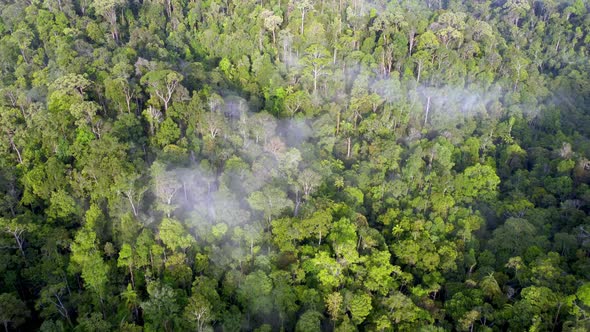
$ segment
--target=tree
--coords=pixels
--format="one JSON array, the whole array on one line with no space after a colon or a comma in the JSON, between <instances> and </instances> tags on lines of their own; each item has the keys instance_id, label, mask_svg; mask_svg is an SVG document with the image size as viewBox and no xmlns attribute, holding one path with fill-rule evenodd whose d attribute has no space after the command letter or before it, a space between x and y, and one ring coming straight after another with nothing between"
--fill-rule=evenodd
<instances>
[{"instance_id":1,"label":"tree","mask_svg":"<svg viewBox=\"0 0 590 332\"><path fill-rule=\"evenodd\" d=\"M29 315L29 311L24 303L17 297L11 293L4 293L0 295L0 320L4 327L6 332L10 331L9 330L9 325L11 325L15 328L24 323L26 319Z\"/></svg>"},{"instance_id":2,"label":"tree","mask_svg":"<svg viewBox=\"0 0 590 332\"><path fill-rule=\"evenodd\" d=\"M8 330L75 331L279 330L290 331L440 331L590 331L590 288L584 281L590 274L590 121L589 4L585 0L419 1L212 0L202 1L171 0L13 0L0 3L0 294L11 294L32 311L25 324L8 323ZM5 306L15 301L0 301L0 319Z\"/></svg>"},{"instance_id":3,"label":"tree","mask_svg":"<svg viewBox=\"0 0 590 332\"><path fill-rule=\"evenodd\" d=\"M141 174L129 174L123 173L115 178L115 182L113 186L114 191L126 198L129 202L134 216L138 217L140 210L140 205L142 200L145 193L149 188L144 182L144 180L141 176Z\"/></svg>"},{"instance_id":4,"label":"tree","mask_svg":"<svg viewBox=\"0 0 590 332\"><path fill-rule=\"evenodd\" d=\"M303 267L306 271L314 273L323 288L327 290L331 290L339 286L344 280L343 267L325 251L320 251L314 258L305 262L304 263Z\"/></svg>"},{"instance_id":5,"label":"tree","mask_svg":"<svg viewBox=\"0 0 590 332\"><path fill-rule=\"evenodd\" d=\"M156 70L148 73L141 78L141 83L147 86L149 91L155 95L164 105L164 111L168 110L170 102L175 92L180 85L180 82L184 79L183 75L171 70Z\"/></svg>"},{"instance_id":6,"label":"tree","mask_svg":"<svg viewBox=\"0 0 590 332\"><path fill-rule=\"evenodd\" d=\"M334 324L338 321L343 311L342 309L343 299L342 295L338 292L327 294L324 301L326 304L326 309L328 312L332 321L334 322Z\"/></svg>"},{"instance_id":7,"label":"tree","mask_svg":"<svg viewBox=\"0 0 590 332\"><path fill-rule=\"evenodd\" d=\"M387 319L391 320L391 322L401 327L405 327L418 326L427 323L431 323L432 317L423 309L419 307L407 296L399 292L395 292L395 293L383 299L383 304L387 311Z\"/></svg>"},{"instance_id":8,"label":"tree","mask_svg":"<svg viewBox=\"0 0 590 332\"><path fill-rule=\"evenodd\" d=\"M500 178L496 174L495 170L491 167L486 165L477 164L474 166L467 167L464 172L455 178L455 197L459 200L467 202L472 202L475 198L484 199L492 198L497 191L497 187L500 182Z\"/></svg>"},{"instance_id":9,"label":"tree","mask_svg":"<svg viewBox=\"0 0 590 332\"><path fill-rule=\"evenodd\" d=\"M273 281L273 289L271 295L273 299L274 305L278 310L281 321L281 326L286 323L290 325L294 320L300 307L297 296L295 287L293 287L291 275L285 271L277 271L270 274Z\"/></svg>"},{"instance_id":10,"label":"tree","mask_svg":"<svg viewBox=\"0 0 590 332\"><path fill-rule=\"evenodd\" d=\"M124 108L130 113L132 112L132 107L134 104L134 99L138 96L139 88L136 81L132 76L134 67L125 61L121 61L113 66L112 70L113 78L105 79L105 93L108 99L113 99L118 103L120 111ZM120 104L122 99L124 102L124 107Z\"/></svg>"},{"instance_id":11,"label":"tree","mask_svg":"<svg viewBox=\"0 0 590 332\"><path fill-rule=\"evenodd\" d=\"M272 300L270 296L273 288L272 281L261 269L247 275L240 287L239 286L238 295L240 300L248 310L254 314L266 315L270 314L272 307Z\"/></svg>"},{"instance_id":12,"label":"tree","mask_svg":"<svg viewBox=\"0 0 590 332\"><path fill-rule=\"evenodd\" d=\"M172 201L177 192L181 188L181 184L174 173L166 170L166 166L158 161L153 163L150 170L151 171L153 187L154 192L160 201L160 205L157 207L165 213L168 218L171 214L174 211L175 207L172 203Z\"/></svg>"},{"instance_id":13,"label":"tree","mask_svg":"<svg viewBox=\"0 0 590 332\"><path fill-rule=\"evenodd\" d=\"M22 121L24 120L16 108L6 108L2 107L0 110L0 132L8 142L11 148L16 154L19 163L23 165L23 160L21 152L22 148L19 148L17 145L21 139L24 129L22 125Z\"/></svg>"},{"instance_id":14,"label":"tree","mask_svg":"<svg viewBox=\"0 0 590 332\"><path fill-rule=\"evenodd\" d=\"M332 225L333 218L329 210L321 210L315 212L309 217L297 222L294 226L299 232L302 236L302 238L308 238L312 236L318 239L318 246L322 245L322 240L328 233Z\"/></svg>"},{"instance_id":15,"label":"tree","mask_svg":"<svg viewBox=\"0 0 590 332\"><path fill-rule=\"evenodd\" d=\"M226 121L224 117L221 113L217 112L203 112L199 120L199 129L202 136L211 140L214 140L222 134L226 133L227 129L227 125Z\"/></svg>"},{"instance_id":16,"label":"tree","mask_svg":"<svg viewBox=\"0 0 590 332\"><path fill-rule=\"evenodd\" d=\"M169 250L174 251L180 249L184 252L194 242L194 238L185 230L183 226L179 221L172 219L168 218L164 218L161 223L159 227L159 237Z\"/></svg>"},{"instance_id":17,"label":"tree","mask_svg":"<svg viewBox=\"0 0 590 332\"><path fill-rule=\"evenodd\" d=\"M103 127L103 123L101 119L97 116L98 111L100 110L100 106L96 103L87 101L76 103L71 105L70 111L76 122L75 122L78 127L83 127L85 126L90 127L91 130L100 140Z\"/></svg>"},{"instance_id":18,"label":"tree","mask_svg":"<svg viewBox=\"0 0 590 332\"><path fill-rule=\"evenodd\" d=\"M53 81L50 86L50 90L58 93L63 94L74 96L80 98L84 97L87 89L91 86L92 82L82 75L76 74L67 74L60 77Z\"/></svg>"},{"instance_id":19,"label":"tree","mask_svg":"<svg viewBox=\"0 0 590 332\"><path fill-rule=\"evenodd\" d=\"M97 13L102 16L108 21L111 26L111 33L114 40L118 42L119 38L119 34L117 26L117 9L125 4L125 0L98 0L93 2L93 5Z\"/></svg>"},{"instance_id":20,"label":"tree","mask_svg":"<svg viewBox=\"0 0 590 332\"><path fill-rule=\"evenodd\" d=\"M445 308L452 318L458 321L465 320L465 315L469 313L470 310L477 308L483 305L483 297L480 290L464 290L464 291L456 293L452 296L452 298L445 303Z\"/></svg>"},{"instance_id":21,"label":"tree","mask_svg":"<svg viewBox=\"0 0 590 332\"><path fill-rule=\"evenodd\" d=\"M156 128L158 128L160 123L162 122L162 113L156 108L151 105L149 105L147 109L142 112L142 113L148 122L150 126L149 127L149 135L154 136L156 132Z\"/></svg>"},{"instance_id":22,"label":"tree","mask_svg":"<svg viewBox=\"0 0 590 332\"><path fill-rule=\"evenodd\" d=\"M295 208L294 215L296 216L298 213L302 198L308 200L313 191L315 191L321 182L321 176L312 170L308 168L301 172L298 177L296 181L295 188L296 199L295 200ZM300 197L300 191L302 191L303 197Z\"/></svg>"},{"instance_id":23,"label":"tree","mask_svg":"<svg viewBox=\"0 0 590 332\"><path fill-rule=\"evenodd\" d=\"M320 184L321 180L321 176L319 174L308 168L302 171L298 177L298 181L302 188L303 192L305 198L309 198L309 197L317 188Z\"/></svg>"},{"instance_id":24,"label":"tree","mask_svg":"<svg viewBox=\"0 0 590 332\"><path fill-rule=\"evenodd\" d=\"M297 2L296 7L300 10L301 16L301 22L300 35L303 36L304 32L304 27L305 15L307 11L313 10L313 5L312 0L297 0Z\"/></svg>"},{"instance_id":25,"label":"tree","mask_svg":"<svg viewBox=\"0 0 590 332\"><path fill-rule=\"evenodd\" d=\"M195 325L197 331L201 332L206 330L205 328L208 323L213 319L214 315L211 304L201 295L195 292L189 299L188 303L184 310L184 317Z\"/></svg>"},{"instance_id":26,"label":"tree","mask_svg":"<svg viewBox=\"0 0 590 332\"><path fill-rule=\"evenodd\" d=\"M460 328L465 331L473 331L475 323L480 320L481 316L481 313L477 310L474 309L469 311L462 316L458 323L459 323Z\"/></svg>"},{"instance_id":27,"label":"tree","mask_svg":"<svg viewBox=\"0 0 590 332\"><path fill-rule=\"evenodd\" d=\"M128 283L126 290L122 292L121 293L121 297L124 302L126 309L132 311L135 319L139 316L139 300L137 292L134 290L132 285Z\"/></svg>"},{"instance_id":28,"label":"tree","mask_svg":"<svg viewBox=\"0 0 590 332\"><path fill-rule=\"evenodd\" d=\"M107 332L113 329L110 323L104 320L102 314L94 312L89 315L78 318L78 325L75 329L81 331L96 332Z\"/></svg>"},{"instance_id":29,"label":"tree","mask_svg":"<svg viewBox=\"0 0 590 332\"><path fill-rule=\"evenodd\" d=\"M493 273L491 273L485 276L484 276L480 282L480 287L482 290L485 296L491 299L495 298L500 295L502 294L502 292L495 277Z\"/></svg>"},{"instance_id":30,"label":"tree","mask_svg":"<svg viewBox=\"0 0 590 332\"><path fill-rule=\"evenodd\" d=\"M514 83L513 87L513 91L517 91L519 83L526 81L528 78L528 71L527 69L530 63L530 59L522 54L516 50L511 54L511 64L510 68Z\"/></svg>"},{"instance_id":31,"label":"tree","mask_svg":"<svg viewBox=\"0 0 590 332\"><path fill-rule=\"evenodd\" d=\"M35 37L33 31L23 22L21 22L16 30L11 34L17 44L23 59L26 64L30 63L30 61L26 54L29 50L31 43Z\"/></svg>"},{"instance_id":32,"label":"tree","mask_svg":"<svg viewBox=\"0 0 590 332\"><path fill-rule=\"evenodd\" d=\"M309 310L302 314L297 323L295 330L297 332L305 332L309 331L312 332L321 331L320 326L320 318L322 318L322 314L314 310Z\"/></svg>"},{"instance_id":33,"label":"tree","mask_svg":"<svg viewBox=\"0 0 590 332\"><path fill-rule=\"evenodd\" d=\"M330 62L329 56L330 56L329 52L325 48L325 47L319 44L314 44L310 46L305 50L306 57L303 59L306 69L307 73L312 76L313 84L313 94L315 95L317 91L317 83L320 77L325 74L324 69Z\"/></svg>"},{"instance_id":34,"label":"tree","mask_svg":"<svg viewBox=\"0 0 590 332\"><path fill-rule=\"evenodd\" d=\"M414 63L415 63L417 67L416 78L416 82L420 84L420 79L422 75L423 70L429 66L431 58L430 54L429 53L423 50L421 50L412 55L412 59Z\"/></svg>"},{"instance_id":35,"label":"tree","mask_svg":"<svg viewBox=\"0 0 590 332\"><path fill-rule=\"evenodd\" d=\"M291 118L293 118L297 112L301 111L305 111L310 105L311 101L308 93L304 90L299 90L287 95L284 101L284 106L288 113Z\"/></svg>"},{"instance_id":36,"label":"tree","mask_svg":"<svg viewBox=\"0 0 590 332\"><path fill-rule=\"evenodd\" d=\"M263 21L264 28L272 32L273 42L273 44L276 44L276 32L275 34L276 29L280 26L283 21L283 20L282 16L274 15L273 11L265 10L259 15L262 17Z\"/></svg>"},{"instance_id":37,"label":"tree","mask_svg":"<svg viewBox=\"0 0 590 332\"><path fill-rule=\"evenodd\" d=\"M83 279L87 287L93 291L99 298L102 304L106 295L107 285L109 281L108 277L110 268L103 260L100 249L98 248L97 237L95 232L86 228L82 228L76 235L74 242L71 246L72 254L71 259L73 264L69 268L74 272L80 271Z\"/></svg>"},{"instance_id":38,"label":"tree","mask_svg":"<svg viewBox=\"0 0 590 332\"><path fill-rule=\"evenodd\" d=\"M135 281L134 274L135 262L135 258L136 254L135 254L133 249L130 244L125 243L121 248L117 262L117 267L124 267L128 268L129 273L133 289L135 289Z\"/></svg>"},{"instance_id":39,"label":"tree","mask_svg":"<svg viewBox=\"0 0 590 332\"><path fill-rule=\"evenodd\" d=\"M264 216L270 226L273 216L278 216L283 210L293 207L293 202L287 198L286 193L278 188L274 188L270 186L266 186L263 190L254 192L248 197L247 201L254 210L262 211Z\"/></svg>"},{"instance_id":40,"label":"tree","mask_svg":"<svg viewBox=\"0 0 590 332\"><path fill-rule=\"evenodd\" d=\"M180 138L181 134L180 128L178 126L170 117L167 117L160 125L157 133L155 137L154 137L159 146L164 147L168 145L173 144Z\"/></svg>"},{"instance_id":41,"label":"tree","mask_svg":"<svg viewBox=\"0 0 590 332\"><path fill-rule=\"evenodd\" d=\"M391 289L393 280L391 276L395 269L390 262L390 253L386 251L374 251L369 257L365 264L367 273L367 277L364 282L364 286L369 290L378 292L385 296Z\"/></svg>"},{"instance_id":42,"label":"tree","mask_svg":"<svg viewBox=\"0 0 590 332\"><path fill-rule=\"evenodd\" d=\"M438 39L434 33L434 32L430 31L426 31L417 38L417 42L416 46L417 50L422 51L426 51L430 53L432 53L439 47L439 43Z\"/></svg>"},{"instance_id":43,"label":"tree","mask_svg":"<svg viewBox=\"0 0 590 332\"><path fill-rule=\"evenodd\" d=\"M579 286L575 294L575 300L572 307L572 313L576 316L577 324L584 326L587 319L590 308L590 283L584 283L583 285Z\"/></svg>"},{"instance_id":44,"label":"tree","mask_svg":"<svg viewBox=\"0 0 590 332\"><path fill-rule=\"evenodd\" d=\"M371 301L371 297L369 294L361 293L349 293L347 297L347 308L351 315L352 320L356 325L360 325L366 318L371 312L372 308Z\"/></svg>"},{"instance_id":45,"label":"tree","mask_svg":"<svg viewBox=\"0 0 590 332\"><path fill-rule=\"evenodd\" d=\"M503 9L506 11L508 20L515 26L518 26L519 21L521 17L525 15L531 8L528 0L509 0L504 4Z\"/></svg>"},{"instance_id":46,"label":"tree","mask_svg":"<svg viewBox=\"0 0 590 332\"><path fill-rule=\"evenodd\" d=\"M515 304L511 309L509 321L510 325L519 328L535 327L535 325L539 327L549 328L554 324L556 315L559 316L560 299L556 293L550 289L546 287L531 286L524 288L521 292L522 300Z\"/></svg>"},{"instance_id":47,"label":"tree","mask_svg":"<svg viewBox=\"0 0 590 332\"><path fill-rule=\"evenodd\" d=\"M543 244L536 241L537 230L535 226L525 219L512 217L507 219L503 225L494 230L494 235L489 244L498 253L500 257L506 260L511 257L523 255L526 249L536 244L539 245Z\"/></svg>"},{"instance_id":48,"label":"tree","mask_svg":"<svg viewBox=\"0 0 590 332\"><path fill-rule=\"evenodd\" d=\"M343 218L333 224L328 238L332 243L332 247L337 257L345 264L350 264L355 262L359 259L359 255L357 249L358 238L355 225L347 218Z\"/></svg>"},{"instance_id":49,"label":"tree","mask_svg":"<svg viewBox=\"0 0 590 332\"><path fill-rule=\"evenodd\" d=\"M10 235L15 241L16 247L24 259L26 260L25 250L24 252L26 242L25 239L25 234L28 232L34 231L37 229L33 223L28 222L26 218L20 216L13 219L4 218L0 218L0 229L4 232Z\"/></svg>"},{"instance_id":50,"label":"tree","mask_svg":"<svg viewBox=\"0 0 590 332\"><path fill-rule=\"evenodd\" d=\"M465 28L465 22L467 15L461 12L445 12L439 16L435 27L436 33L443 42L447 48L452 41L458 41L459 47L464 37L463 35L463 31Z\"/></svg>"},{"instance_id":51,"label":"tree","mask_svg":"<svg viewBox=\"0 0 590 332\"><path fill-rule=\"evenodd\" d=\"M149 296L149 300L140 304L144 312L144 317L148 326L154 330L158 330L160 329L167 332L175 330L175 326L177 326L178 313L180 312L180 307L177 302L177 296L173 289L166 285L162 285L157 282L148 283L147 289Z\"/></svg>"},{"instance_id":52,"label":"tree","mask_svg":"<svg viewBox=\"0 0 590 332\"><path fill-rule=\"evenodd\" d=\"M73 325L70 316L70 307L66 297L69 290L67 284L64 282L58 282L58 283L46 286L41 290L40 295L35 305L36 309L41 310L42 316L48 318L58 313L61 318L66 320L69 325Z\"/></svg>"}]
</instances>

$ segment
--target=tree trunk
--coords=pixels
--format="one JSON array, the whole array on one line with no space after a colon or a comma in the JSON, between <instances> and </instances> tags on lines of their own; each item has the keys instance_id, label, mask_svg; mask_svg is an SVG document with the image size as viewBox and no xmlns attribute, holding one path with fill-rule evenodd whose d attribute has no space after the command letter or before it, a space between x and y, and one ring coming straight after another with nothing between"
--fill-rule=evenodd
<instances>
[{"instance_id":1,"label":"tree trunk","mask_svg":"<svg viewBox=\"0 0 590 332\"><path fill-rule=\"evenodd\" d=\"M347 158L350 158L351 156L351 137L348 137L347 140Z\"/></svg>"},{"instance_id":2,"label":"tree trunk","mask_svg":"<svg viewBox=\"0 0 590 332\"><path fill-rule=\"evenodd\" d=\"M26 258L23 247L24 247L24 242L20 237L20 236L15 233L14 236L17 243L18 248L26 263Z\"/></svg>"},{"instance_id":3,"label":"tree trunk","mask_svg":"<svg viewBox=\"0 0 590 332\"><path fill-rule=\"evenodd\" d=\"M132 287L135 291L135 286L133 270L131 265L129 265L130 278L131 280Z\"/></svg>"},{"instance_id":4,"label":"tree trunk","mask_svg":"<svg viewBox=\"0 0 590 332\"><path fill-rule=\"evenodd\" d=\"M417 81L418 84L420 81L421 72L422 68L422 64L420 62L418 65Z\"/></svg>"},{"instance_id":5,"label":"tree trunk","mask_svg":"<svg viewBox=\"0 0 590 332\"><path fill-rule=\"evenodd\" d=\"M128 93L128 90L126 90L125 93L126 97L126 101L127 109L128 113L131 113L131 109L130 106L131 100L133 96Z\"/></svg>"},{"instance_id":6,"label":"tree trunk","mask_svg":"<svg viewBox=\"0 0 590 332\"><path fill-rule=\"evenodd\" d=\"M171 0L166 0L166 11L169 18L171 17L172 8L171 7Z\"/></svg>"},{"instance_id":7,"label":"tree trunk","mask_svg":"<svg viewBox=\"0 0 590 332\"><path fill-rule=\"evenodd\" d=\"M294 210L294 216L295 218L298 214L299 209L301 202L301 200L299 196L299 192L296 192L296 198L295 200L296 202Z\"/></svg>"},{"instance_id":8,"label":"tree trunk","mask_svg":"<svg viewBox=\"0 0 590 332\"><path fill-rule=\"evenodd\" d=\"M24 59L25 63L29 64L29 62L27 58L23 48L20 48L21 55L23 56L23 61Z\"/></svg>"},{"instance_id":9,"label":"tree trunk","mask_svg":"<svg viewBox=\"0 0 590 332\"><path fill-rule=\"evenodd\" d=\"M138 212L136 208L134 202L133 204L133 200L130 194L127 194L128 199L130 202L134 216L136 217L138 216Z\"/></svg>"},{"instance_id":10,"label":"tree trunk","mask_svg":"<svg viewBox=\"0 0 590 332\"><path fill-rule=\"evenodd\" d=\"M337 53L337 49L338 48L334 47L333 56L333 65L336 65Z\"/></svg>"},{"instance_id":11,"label":"tree trunk","mask_svg":"<svg viewBox=\"0 0 590 332\"><path fill-rule=\"evenodd\" d=\"M430 108L431 100L431 96L427 97L427 103L425 111L424 126L426 126L428 119Z\"/></svg>"},{"instance_id":12,"label":"tree trunk","mask_svg":"<svg viewBox=\"0 0 590 332\"><path fill-rule=\"evenodd\" d=\"M21 154L19 150L16 146L12 137L11 135L9 138L9 139L11 146L15 151L17 153L18 159L20 164L23 164L23 162Z\"/></svg>"},{"instance_id":13,"label":"tree trunk","mask_svg":"<svg viewBox=\"0 0 590 332\"><path fill-rule=\"evenodd\" d=\"M339 109L337 115L336 131L336 135L338 135L340 130L340 122L341 112Z\"/></svg>"},{"instance_id":14,"label":"tree trunk","mask_svg":"<svg viewBox=\"0 0 590 332\"><path fill-rule=\"evenodd\" d=\"M561 303L559 303L558 309L554 320L552 325L552 331L555 331L555 328L557 324L559 317L560 312L563 304Z\"/></svg>"},{"instance_id":15,"label":"tree trunk","mask_svg":"<svg viewBox=\"0 0 590 332\"><path fill-rule=\"evenodd\" d=\"M305 9L302 9L302 12L301 25L300 33L303 37L304 29L304 21L305 13Z\"/></svg>"},{"instance_id":16,"label":"tree trunk","mask_svg":"<svg viewBox=\"0 0 590 332\"><path fill-rule=\"evenodd\" d=\"M314 82L314 88L313 93L315 96L317 89L317 79L319 75L319 71L318 69L314 69L313 71L314 77L313 76Z\"/></svg>"}]
</instances>

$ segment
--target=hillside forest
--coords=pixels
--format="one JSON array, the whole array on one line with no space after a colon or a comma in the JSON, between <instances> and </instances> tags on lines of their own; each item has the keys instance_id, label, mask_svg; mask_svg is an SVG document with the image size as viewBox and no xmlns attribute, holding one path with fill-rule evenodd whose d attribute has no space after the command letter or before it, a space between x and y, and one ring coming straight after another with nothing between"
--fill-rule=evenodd
<instances>
[{"instance_id":1,"label":"hillside forest","mask_svg":"<svg viewBox=\"0 0 590 332\"><path fill-rule=\"evenodd\" d=\"M590 331L590 3L578 0L0 0L0 331L298 331Z\"/></svg>"}]
</instances>

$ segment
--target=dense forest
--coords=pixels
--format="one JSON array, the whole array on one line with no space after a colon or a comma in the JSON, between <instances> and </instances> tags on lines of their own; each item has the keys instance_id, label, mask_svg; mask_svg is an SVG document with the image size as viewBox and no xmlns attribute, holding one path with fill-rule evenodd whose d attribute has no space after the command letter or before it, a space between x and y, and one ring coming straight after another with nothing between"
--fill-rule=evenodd
<instances>
[{"instance_id":1,"label":"dense forest","mask_svg":"<svg viewBox=\"0 0 590 332\"><path fill-rule=\"evenodd\" d=\"M0 0L0 322L5 331L507 331L590 331L590 4L582 0L58 0Z\"/></svg>"}]
</instances>

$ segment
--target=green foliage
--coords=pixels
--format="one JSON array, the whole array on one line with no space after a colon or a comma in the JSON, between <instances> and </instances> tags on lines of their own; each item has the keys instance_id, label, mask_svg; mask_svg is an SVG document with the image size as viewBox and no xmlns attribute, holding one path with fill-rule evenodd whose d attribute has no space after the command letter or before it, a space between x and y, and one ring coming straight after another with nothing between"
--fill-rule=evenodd
<instances>
[{"instance_id":1,"label":"green foliage","mask_svg":"<svg viewBox=\"0 0 590 332\"><path fill-rule=\"evenodd\" d=\"M71 247L72 253L71 259L73 264L69 266L73 272L81 272L81 275L87 287L100 297L104 297L108 281L108 275L110 268L104 261L99 250L96 237L96 233L86 228L82 228L76 235Z\"/></svg>"},{"instance_id":2,"label":"green foliage","mask_svg":"<svg viewBox=\"0 0 590 332\"><path fill-rule=\"evenodd\" d=\"M172 288L166 285L161 285L157 283L150 283L147 288L149 296L149 300L140 304L144 312L144 316L147 322L146 327L148 330L155 331L159 330L168 331L173 331L177 323L178 315L181 309L177 301L177 295Z\"/></svg>"},{"instance_id":3,"label":"green foliage","mask_svg":"<svg viewBox=\"0 0 590 332\"><path fill-rule=\"evenodd\" d=\"M164 218L161 223L159 229L159 237L167 248L172 251L175 251L179 249L184 251L194 242L194 238L186 231L181 223L175 220L168 218Z\"/></svg>"},{"instance_id":4,"label":"green foliage","mask_svg":"<svg viewBox=\"0 0 590 332\"><path fill-rule=\"evenodd\" d=\"M590 150L589 5L587 1L302 1L200 1L48 0L44 1L3 1L0 5L0 319L6 330L78 331L315 331L319 330L352 331L590 331L589 263Z\"/></svg>"},{"instance_id":5,"label":"green foliage","mask_svg":"<svg viewBox=\"0 0 590 332\"><path fill-rule=\"evenodd\" d=\"M347 308L351 315L352 320L356 325L360 325L364 321L371 311L372 307L371 302L371 296L367 294L359 293L349 294L349 298L347 301Z\"/></svg>"},{"instance_id":6,"label":"green foliage","mask_svg":"<svg viewBox=\"0 0 590 332\"><path fill-rule=\"evenodd\" d=\"M180 130L171 118L166 118L160 125L157 133L155 137L156 142L159 146L163 147L167 145L175 143L180 137Z\"/></svg>"},{"instance_id":7,"label":"green foliage","mask_svg":"<svg viewBox=\"0 0 590 332\"><path fill-rule=\"evenodd\" d=\"M16 328L20 325L25 322L26 318L30 315L29 311L24 303L17 297L13 294L9 293L4 293L0 295L0 321L4 326L7 332L9 326Z\"/></svg>"},{"instance_id":8,"label":"green foliage","mask_svg":"<svg viewBox=\"0 0 590 332\"><path fill-rule=\"evenodd\" d=\"M262 271L259 270L246 276L238 291L238 294L245 308L255 314L268 315L272 309L272 300L270 296L273 287L271 279Z\"/></svg>"},{"instance_id":9,"label":"green foliage","mask_svg":"<svg viewBox=\"0 0 590 332\"><path fill-rule=\"evenodd\" d=\"M286 193L278 188L267 187L262 191L258 191L251 194L248 198L248 202L253 209L263 212L264 217L268 220L269 224L272 220L272 217L277 215L287 208L291 208L293 205L292 201L288 199Z\"/></svg>"},{"instance_id":10,"label":"green foliage","mask_svg":"<svg viewBox=\"0 0 590 332\"><path fill-rule=\"evenodd\" d=\"M456 196L460 199L470 203L474 198L489 199L493 198L496 192L498 184L500 183L500 179L496 174L493 168L487 165L476 164L478 165L468 167L461 175L457 177L455 188Z\"/></svg>"},{"instance_id":11,"label":"green foliage","mask_svg":"<svg viewBox=\"0 0 590 332\"><path fill-rule=\"evenodd\" d=\"M302 314L297 323L295 331L299 332L308 331L321 331L320 327L320 323L321 313L314 311L310 310Z\"/></svg>"}]
</instances>

